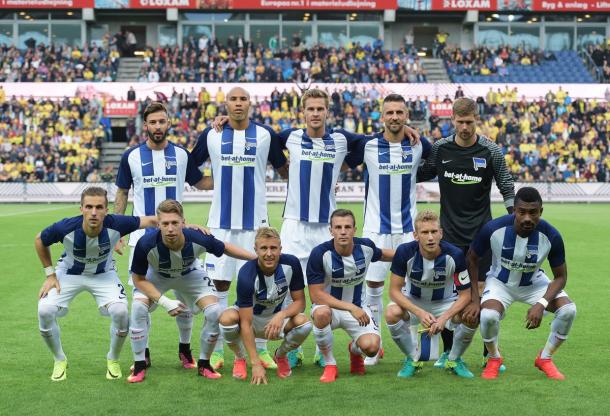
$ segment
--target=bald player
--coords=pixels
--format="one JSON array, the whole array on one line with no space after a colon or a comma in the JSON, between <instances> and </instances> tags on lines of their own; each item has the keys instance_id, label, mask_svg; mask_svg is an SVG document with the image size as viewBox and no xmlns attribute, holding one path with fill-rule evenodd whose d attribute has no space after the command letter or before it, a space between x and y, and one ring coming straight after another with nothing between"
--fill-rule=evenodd
<instances>
[{"instance_id":1,"label":"bald player","mask_svg":"<svg viewBox=\"0 0 610 416\"><path fill-rule=\"evenodd\" d=\"M198 167L210 159L215 190L209 214L207 225L216 238L241 247L254 247L256 230L260 227L268 226L265 178L267 163L271 164L283 178L287 178L288 172L287 160L282 150L282 145L270 128L249 120L250 108L250 94L242 87L236 87L227 92L226 103L229 120L219 132L207 127L199 137L192 154ZM226 310L229 287L234 275L245 262L224 256L218 258L206 256L206 269L209 276L214 282L221 307ZM222 342L218 342L216 350L211 359L213 367L217 369L223 365ZM275 363L263 344L260 352L263 364L270 368L276 368Z\"/></svg>"}]
</instances>

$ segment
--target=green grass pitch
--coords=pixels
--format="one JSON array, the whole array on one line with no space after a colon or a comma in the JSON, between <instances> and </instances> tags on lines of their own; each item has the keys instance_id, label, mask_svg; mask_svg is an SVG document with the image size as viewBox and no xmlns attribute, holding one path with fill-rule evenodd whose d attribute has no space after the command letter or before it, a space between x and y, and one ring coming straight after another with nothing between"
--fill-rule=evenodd
<instances>
[{"instance_id":1,"label":"green grass pitch","mask_svg":"<svg viewBox=\"0 0 610 416\"><path fill-rule=\"evenodd\" d=\"M212 381L197 377L195 371L182 369L177 358L177 329L173 320L163 311L154 312L151 339L153 365L143 384L129 385L124 381L105 380L105 356L108 346L109 319L99 316L92 297L83 292L71 305L69 315L59 320L63 343L69 362L67 382L51 383L52 358L39 335L37 319L37 293L45 277L33 247L34 236L46 226L64 217L78 215L78 205L4 204L0 207L1 253L2 272L0 282L2 317L0 325L1 388L0 415L112 415L131 414L164 415L193 414L220 415L245 414L272 415L374 415L381 414L430 415L609 415L610 403L608 392L610 344L608 310L610 291L610 205L546 204L543 216L560 230L565 240L569 275L567 291L578 307L578 315L569 338L554 359L567 378L565 382L548 381L532 364L547 338L550 319L546 318L538 331L524 330L525 305L513 305L501 326L500 344L509 370L496 381L462 380L426 364L423 371L411 380L397 380L401 357L384 324L383 335L386 357L363 377L350 376L346 334L335 331L335 351L341 376L335 384L325 385L317 381L322 371L311 364L314 347L312 335L305 343L306 362L285 381L268 372L269 385L256 387L230 378L231 355L228 351L222 380ZM464 358L476 375L480 374L481 341L479 333ZM188 221L201 223L207 215L207 204L186 204ZM270 209L271 224L277 227L281 224L282 204L271 204ZM124 377L132 360L128 339L121 358ZM121 279L126 282L127 255L116 259ZM198 335L202 318L197 315L193 349L198 353ZM362 204L345 204L355 211L357 218L362 219ZM496 204L493 215L502 215L503 208ZM53 259L60 255L60 246L54 246ZM438 204L419 206L437 210Z\"/></svg>"}]
</instances>

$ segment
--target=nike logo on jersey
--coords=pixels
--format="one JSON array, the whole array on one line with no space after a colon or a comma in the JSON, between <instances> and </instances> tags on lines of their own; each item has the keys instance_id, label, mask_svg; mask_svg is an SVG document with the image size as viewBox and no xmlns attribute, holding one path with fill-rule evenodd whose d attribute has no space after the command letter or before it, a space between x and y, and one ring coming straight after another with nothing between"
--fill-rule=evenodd
<instances>
[{"instance_id":1,"label":"nike logo on jersey","mask_svg":"<svg viewBox=\"0 0 610 416\"><path fill-rule=\"evenodd\" d=\"M514 249L514 247L510 247L502 246L502 249L505 250L510 250Z\"/></svg>"},{"instance_id":2,"label":"nike logo on jersey","mask_svg":"<svg viewBox=\"0 0 610 416\"><path fill-rule=\"evenodd\" d=\"M151 164L154 162L150 161L152 162L142 163L142 166L146 166Z\"/></svg>"},{"instance_id":3,"label":"nike logo on jersey","mask_svg":"<svg viewBox=\"0 0 610 416\"><path fill-rule=\"evenodd\" d=\"M333 274L335 272L337 272L344 269L341 267L336 269L333 268L332 270Z\"/></svg>"},{"instance_id":4,"label":"nike logo on jersey","mask_svg":"<svg viewBox=\"0 0 610 416\"><path fill-rule=\"evenodd\" d=\"M443 165L444 164L451 162L453 160L443 160L441 161Z\"/></svg>"},{"instance_id":5,"label":"nike logo on jersey","mask_svg":"<svg viewBox=\"0 0 610 416\"><path fill-rule=\"evenodd\" d=\"M385 151L387 152L379 152L378 155L381 156L385 155L390 153L390 151Z\"/></svg>"},{"instance_id":6,"label":"nike logo on jersey","mask_svg":"<svg viewBox=\"0 0 610 416\"><path fill-rule=\"evenodd\" d=\"M228 141L230 142L221 142L221 145L227 145L232 144L232 141Z\"/></svg>"}]
</instances>

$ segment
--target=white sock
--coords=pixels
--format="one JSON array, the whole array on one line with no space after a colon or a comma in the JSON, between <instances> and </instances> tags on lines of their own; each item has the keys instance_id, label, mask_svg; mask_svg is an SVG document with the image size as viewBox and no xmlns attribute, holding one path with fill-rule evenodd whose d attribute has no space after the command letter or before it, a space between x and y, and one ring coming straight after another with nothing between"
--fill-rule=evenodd
<instances>
[{"instance_id":1,"label":"white sock","mask_svg":"<svg viewBox=\"0 0 610 416\"><path fill-rule=\"evenodd\" d=\"M220 307L220 314L226 310L228 306L228 291L217 291L218 303ZM214 352L218 352L224 355L224 349L223 351L224 344L224 340L223 333L221 330L215 345Z\"/></svg>"},{"instance_id":2,"label":"white sock","mask_svg":"<svg viewBox=\"0 0 610 416\"><path fill-rule=\"evenodd\" d=\"M414 344L415 345L411 332L409 324L403 320L401 320L395 324L388 324L388 328L392 338L399 348L405 355L407 357L414 358L415 352Z\"/></svg>"},{"instance_id":3,"label":"white sock","mask_svg":"<svg viewBox=\"0 0 610 416\"><path fill-rule=\"evenodd\" d=\"M551 324L551 331L544 348L541 354L541 358L546 359L550 358L566 339L576 315L576 308L574 304L570 303L558 308L555 312L555 317Z\"/></svg>"},{"instance_id":4,"label":"white sock","mask_svg":"<svg viewBox=\"0 0 610 416\"><path fill-rule=\"evenodd\" d=\"M290 351L297 349L305 340L311 331L313 325L309 321L299 326L294 328L288 332L285 336L283 341L277 350L275 354L279 357L283 357Z\"/></svg>"},{"instance_id":5,"label":"white sock","mask_svg":"<svg viewBox=\"0 0 610 416\"><path fill-rule=\"evenodd\" d=\"M149 323L149 310L148 306L141 302L136 300L133 300L132 305L129 334L130 333L131 344L134 358L134 361L145 361L145 350L148 344L149 332L148 321Z\"/></svg>"},{"instance_id":6,"label":"white sock","mask_svg":"<svg viewBox=\"0 0 610 416\"><path fill-rule=\"evenodd\" d=\"M489 353L489 358L501 358L498 347L498 340L500 317L500 313L496 310L484 308L486 309L481 309L480 316L480 329L481 335Z\"/></svg>"},{"instance_id":7,"label":"white sock","mask_svg":"<svg viewBox=\"0 0 610 416\"><path fill-rule=\"evenodd\" d=\"M328 325L323 328L318 328L314 326L313 331L316 343L327 365L336 365L336 361L333 352L333 334L330 325Z\"/></svg>"},{"instance_id":8,"label":"white sock","mask_svg":"<svg viewBox=\"0 0 610 416\"><path fill-rule=\"evenodd\" d=\"M220 331L224 338L224 339L234 352L237 359L244 359L246 356L246 352L240 337L240 329L238 324L229 326L219 325Z\"/></svg>"},{"instance_id":9,"label":"white sock","mask_svg":"<svg viewBox=\"0 0 610 416\"><path fill-rule=\"evenodd\" d=\"M382 327L380 325L382 317L383 309L383 294L384 288L383 286L374 288L366 286L366 302L372 314L372 317L378 327Z\"/></svg>"},{"instance_id":10,"label":"white sock","mask_svg":"<svg viewBox=\"0 0 610 416\"><path fill-rule=\"evenodd\" d=\"M188 310L183 312L176 316L176 323L178 327L179 331L179 342L183 344L190 344L192 335L193 321L193 314Z\"/></svg>"},{"instance_id":11,"label":"white sock","mask_svg":"<svg viewBox=\"0 0 610 416\"><path fill-rule=\"evenodd\" d=\"M107 309L112 321L110 328L110 349L107 355L107 360L118 360L129 330L129 322L128 305L124 303L117 303L119 302L108 305Z\"/></svg>"},{"instance_id":12,"label":"white sock","mask_svg":"<svg viewBox=\"0 0 610 416\"><path fill-rule=\"evenodd\" d=\"M454 339L452 348L448 356L448 361L454 361L462 356L472 341L476 328L470 328L464 325L465 324L460 324L454 332Z\"/></svg>"},{"instance_id":13,"label":"white sock","mask_svg":"<svg viewBox=\"0 0 610 416\"><path fill-rule=\"evenodd\" d=\"M202 327L200 339L200 354L199 358L202 359L209 360L219 337L219 327L220 307L218 303L214 303L207 306L202 310L205 318L204 323Z\"/></svg>"},{"instance_id":14,"label":"white sock","mask_svg":"<svg viewBox=\"0 0 610 416\"><path fill-rule=\"evenodd\" d=\"M353 341L352 341L350 345L350 352L353 354L361 356L361 357L365 355L358 345L357 346L357 342Z\"/></svg>"},{"instance_id":15,"label":"white sock","mask_svg":"<svg viewBox=\"0 0 610 416\"><path fill-rule=\"evenodd\" d=\"M60 336L60 330L56 319L59 308L57 306L39 302L38 306L39 328L41 335L47 346L54 356L55 361L65 361L66 357L62 348Z\"/></svg>"}]
</instances>

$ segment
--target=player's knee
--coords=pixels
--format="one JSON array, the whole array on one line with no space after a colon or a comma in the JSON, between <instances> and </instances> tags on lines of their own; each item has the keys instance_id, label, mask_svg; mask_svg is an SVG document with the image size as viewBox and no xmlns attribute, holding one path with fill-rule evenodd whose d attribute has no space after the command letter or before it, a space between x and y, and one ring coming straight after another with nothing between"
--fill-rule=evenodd
<instances>
[{"instance_id":1,"label":"player's knee","mask_svg":"<svg viewBox=\"0 0 610 416\"><path fill-rule=\"evenodd\" d=\"M226 310L220 314L219 321L220 325L225 326L231 326L235 325L239 323L239 314L233 309L228 309Z\"/></svg>"},{"instance_id":2,"label":"player's knee","mask_svg":"<svg viewBox=\"0 0 610 416\"><path fill-rule=\"evenodd\" d=\"M383 294L384 281L379 281L381 282L367 280L367 287L366 291L368 295L370 293L379 294ZM369 289L381 289L377 291L372 291Z\"/></svg>"},{"instance_id":3,"label":"player's knee","mask_svg":"<svg viewBox=\"0 0 610 416\"><path fill-rule=\"evenodd\" d=\"M139 320L147 320L148 318L149 308L147 304L140 300L134 299L132 303L132 307L131 314L132 322Z\"/></svg>"},{"instance_id":4,"label":"player's knee","mask_svg":"<svg viewBox=\"0 0 610 416\"><path fill-rule=\"evenodd\" d=\"M315 327L322 328L330 324L332 317L332 313L331 309L327 306L318 306L314 311L312 316Z\"/></svg>"},{"instance_id":5,"label":"player's knee","mask_svg":"<svg viewBox=\"0 0 610 416\"><path fill-rule=\"evenodd\" d=\"M49 304L40 302L38 305L38 313L39 321L41 325L41 329L44 325L45 329L50 323L56 319L58 311L58 307L54 305Z\"/></svg>"},{"instance_id":6,"label":"player's knee","mask_svg":"<svg viewBox=\"0 0 610 416\"><path fill-rule=\"evenodd\" d=\"M226 292L229 290L231 281L213 280L213 282L215 286L217 291L222 292Z\"/></svg>"},{"instance_id":7,"label":"player's knee","mask_svg":"<svg viewBox=\"0 0 610 416\"><path fill-rule=\"evenodd\" d=\"M483 308L485 309L481 309L480 314L480 319L481 325L494 325L499 323L501 317L500 312L497 311L493 309Z\"/></svg>"},{"instance_id":8,"label":"player's knee","mask_svg":"<svg viewBox=\"0 0 610 416\"><path fill-rule=\"evenodd\" d=\"M562 306L555 311L555 319L553 325L555 330L559 335L566 336L569 332L571 328L573 322L576 316L577 311L576 307L574 303L569 303Z\"/></svg>"},{"instance_id":9,"label":"player's knee","mask_svg":"<svg viewBox=\"0 0 610 416\"><path fill-rule=\"evenodd\" d=\"M204 308L203 313L205 317L206 322L218 322L221 315L221 308L219 304L218 303L214 303L208 305Z\"/></svg>"},{"instance_id":10,"label":"player's knee","mask_svg":"<svg viewBox=\"0 0 610 416\"><path fill-rule=\"evenodd\" d=\"M296 327L309 323L311 324L307 317L303 314L302 313L297 315L292 318L293 324Z\"/></svg>"},{"instance_id":11,"label":"player's knee","mask_svg":"<svg viewBox=\"0 0 610 416\"><path fill-rule=\"evenodd\" d=\"M379 336L373 335L366 335L361 337L358 341L358 345L362 351L366 356L371 357L375 356L378 352L380 348L380 340Z\"/></svg>"},{"instance_id":12,"label":"player's knee","mask_svg":"<svg viewBox=\"0 0 610 416\"><path fill-rule=\"evenodd\" d=\"M395 304L391 304L393 305L389 305L386 309L385 314L386 323L392 325L398 323L402 318L403 320L403 313L402 308Z\"/></svg>"}]
</instances>

